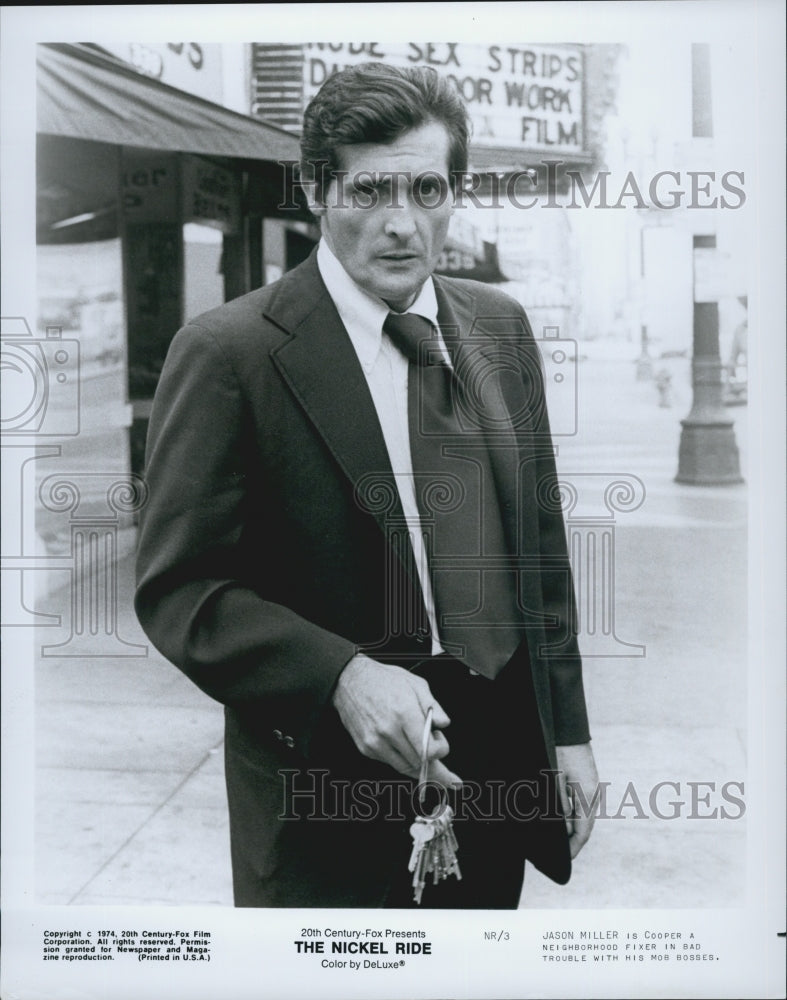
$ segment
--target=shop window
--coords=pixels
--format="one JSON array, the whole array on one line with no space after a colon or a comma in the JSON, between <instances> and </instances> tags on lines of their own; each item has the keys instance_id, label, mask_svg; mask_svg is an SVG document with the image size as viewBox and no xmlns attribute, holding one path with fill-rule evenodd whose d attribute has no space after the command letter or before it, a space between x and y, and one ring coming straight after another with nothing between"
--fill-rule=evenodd
<instances>
[{"instance_id":1,"label":"shop window","mask_svg":"<svg viewBox=\"0 0 787 1000\"><path fill-rule=\"evenodd\" d=\"M31 364L19 367L19 379L29 378L33 404L27 425L21 412L18 433L30 433L58 447L58 455L43 455L34 463L38 483L51 474L84 471L126 473L129 461L128 430L130 419L126 388L126 332L124 306L122 241L119 229L117 148L84 140L39 136L37 154L36 279L37 291L37 315L29 323L30 346L20 342L19 351L31 357ZM46 551L61 554L71 544L67 517L39 507L36 513L36 529ZM82 497L83 510L91 510L92 497ZM98 510L104 498L95 497Z\"/></svg>"},{"instance_id":2,"label":"shop window","mask_svg":"<svg viewBox=\"0 0 787 1000\"><path fill-rule=\"evenodd\" d=\"M222 272L223 245L224 239L221 232L211 226L189 223L183 226L183 249L184 293L183 314L186 321L222 304L224 300L224 278Z\"/></svg>"}]
</instances>

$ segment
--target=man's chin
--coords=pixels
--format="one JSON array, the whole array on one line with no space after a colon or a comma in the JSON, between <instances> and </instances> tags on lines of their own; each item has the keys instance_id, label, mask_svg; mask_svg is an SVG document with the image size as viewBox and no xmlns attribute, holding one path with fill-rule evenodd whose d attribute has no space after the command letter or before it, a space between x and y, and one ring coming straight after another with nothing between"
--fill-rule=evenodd
<instances>
[{"instance_id":1,"label":"man's chin","mask_svg":"<svg viewBox=\"0 0 787 1000\"><path fill-rule=\"evenodd\" d=\"M389 281L378 283L373 293L393 309L397 311L403 311L409 307L418 295L427 277L418 275L417 281L411 277L408 281L394 282Z\"/></svg>"},{"instance_id":2,"label":"man's chin","mask_svg":"<svg viewBox=\"0 0 787 1000\"><path fill-rule=\"evenodd\" d=\"M417 297L420 286L419 289L405 295L399 294L389 294L379 296L394 312L404 312L411 306Z\"/></svg>"}]
</instances>

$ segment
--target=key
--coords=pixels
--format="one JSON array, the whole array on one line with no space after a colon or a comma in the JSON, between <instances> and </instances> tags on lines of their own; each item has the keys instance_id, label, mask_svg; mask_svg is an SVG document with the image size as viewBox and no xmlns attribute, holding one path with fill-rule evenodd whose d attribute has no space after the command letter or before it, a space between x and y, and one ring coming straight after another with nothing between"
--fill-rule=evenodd
<instances>
[{"instance_id":1,"label":"key","mask_svg":"<svg viewBox=\"0 0 787 1000\"><path fill-rule=\"evenodd\" d=\"M410 826L410 833L414 841L410 859L408 866L408 871L415 871L416 865L419 857L423 851L425 846L433 837L435 832L433 827L421 818L419 818Z\"/></svg>"},{"instance_id":2,"label":"key","mask_svg":"<svg viewBox=\"0 0 787 1000\"><path fill-rule=\"evenodd\" d=\"M432 838L430 837L424 844L416 862L413 880L414 900L416 903L420 904L427 874L431 871L432 859Z\"/></svg>"},{"instance_id":3,"label":"key","mask_svg":"<svg viewBox=\"0 0 787 1000\"><path fill-rule=\"evenodd\" d=\"M435 816L435 835L433 839L434 850L441 880L452 874L461 879L456 853L458 845L452 824L453 814L450 806L446 805L439 816Z\"/></svg>"},{"instance_id":4,"label":"key","mask_svg":"<svg viewBox=\"0 0 787 1000\"><path fill-rule=\"evenodd\" d=\"M409 829L414 841L408 868L413 874L414 900L419 903L425 882L425 873L430 861L430 845L435 833L434 827L422 817L418 817Z\"/></svg>"},{"instance_id":5,"label":"key","mask_svg":"<svg viewBox=\"0 0 787 1000\"><path fill-rule=\"evenodd\" d=\"M414 842L407 869L413 873L412 883L415 902L420 905L427 877L431 874L434 886L451 875L461 880L457 856L458 845L452 824L454 814L444 793L442 802L427 816L418 816L409 829ZM422 746L422 757L419 784L421 788L420 802L423 806L428 765L427 751L431 732L432 709L428 709L426 717Z\"/></svg>"}]
</instances>

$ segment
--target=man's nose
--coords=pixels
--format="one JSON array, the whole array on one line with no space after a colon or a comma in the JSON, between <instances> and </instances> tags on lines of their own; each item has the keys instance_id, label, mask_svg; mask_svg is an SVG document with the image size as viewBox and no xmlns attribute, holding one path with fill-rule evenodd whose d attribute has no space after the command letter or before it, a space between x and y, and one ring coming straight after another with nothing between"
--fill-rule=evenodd
<instances>
[{"instance_id":1,"label":"man's nose","mask_svg":"<svg viewBox=\"0 0 787 1000\"><path fill-rule=\"evenodd\" d=\"M414 214L414 207L411 203L409 198L405 198L401 203L389 206L387 210L385 225L385 234L391 236L395 236L401 239L408 239L416 233L416 226Z\"/></svg>"}]
</instances>

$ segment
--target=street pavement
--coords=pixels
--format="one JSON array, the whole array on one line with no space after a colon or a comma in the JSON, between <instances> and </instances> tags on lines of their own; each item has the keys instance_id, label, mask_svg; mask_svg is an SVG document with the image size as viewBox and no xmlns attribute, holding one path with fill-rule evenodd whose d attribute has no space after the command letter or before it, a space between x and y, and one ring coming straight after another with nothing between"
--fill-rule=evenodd
<instances>
[{"instance_id":1,"label":"street pavement","mask_svg":"<svg viewBox=\"0 0 787 1000\"><path fill-rule=\"evenodd\" d=\"M745 885L745 819L733 799L743 797L738 786L727 785L728 801L721 797L722 785L746 781L746 660L747 486L697 487L675 484L681 418L688 413L691 395L686 358L654 363L672 374L671 406L660 406L655 383L636 381L633 345L582 346L578 372L578 433L557 438L559 471L567 480L600 492L593 516L612 539L613 600L607 602L605 625L586 637L585 679L595 754L607 801L592 838L576 862L571 883L559 888L529 867L521 906L528 908L726 907L743 904ZM159 655L141 632L132 611L134 528L122 530L117 565L117 636L144 647L144 655L116 656L38 656L35 687L36 777L36 901L42 904L151 905L232 905L228 826L223 778L223 711ZM70 587L62 586L40 596L38 609L62 616L62 626L38 630L36 649L67 640L70 627ZM746 407L729 408L746 477ZM605 480L628 481L613 519L602 501ZM582 495L573 515L579 538L588 531ZM626 490L637 488L633 476L644 486L644 499L625 504ZM729 818L708 815L724 805Z\"/></svg>"}]
</instances>

